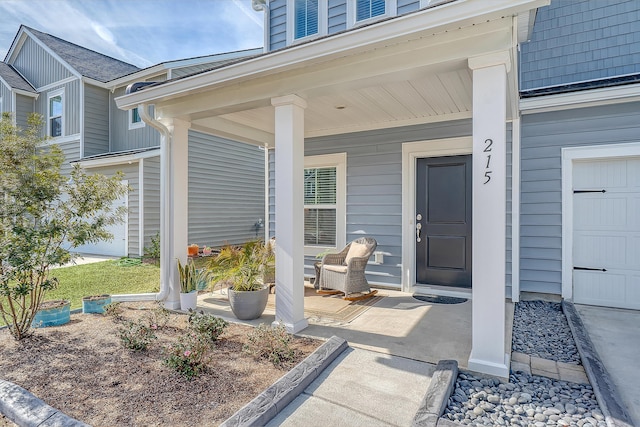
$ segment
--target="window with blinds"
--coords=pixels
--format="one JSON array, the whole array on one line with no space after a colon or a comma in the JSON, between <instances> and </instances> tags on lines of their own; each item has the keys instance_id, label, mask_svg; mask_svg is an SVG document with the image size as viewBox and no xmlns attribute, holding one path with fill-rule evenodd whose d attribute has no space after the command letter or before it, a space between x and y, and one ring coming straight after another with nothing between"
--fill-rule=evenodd
<instances>
[{"instance_id":1,"label":"window with blinds","mask_svg":"<svg viewBox=\"0 0 640 427\"><path fill-rule=\"evenodd\" d=\"M295 0L294 7L295 22L294 27L294 33L295 39L306 37L311 35L318 34L319 28L319 11L318 4L319 0Z\"/></svg>"},{"instance_id":2,"label":"window with blinds","mask_svg":"<svg viewBox=\"0 0 640 427\"><path fill-rule=\"evenodd\" d=\"M379 16L386 14L386 0L356 0L356 21L360 21Z\"/></svg>"},{"instance_id":3,"label":"window with blinds","mask_svg":"<svg viewBox=\"0 0 640 427\"><path fill-rule=\"evenodd\" d=\"M336 167L320 167L318 168L306 168L304 171L304 237L306 246L325 246L336 247L336 216L337 212L336 195Z\"/></svg>"}]
</instances>

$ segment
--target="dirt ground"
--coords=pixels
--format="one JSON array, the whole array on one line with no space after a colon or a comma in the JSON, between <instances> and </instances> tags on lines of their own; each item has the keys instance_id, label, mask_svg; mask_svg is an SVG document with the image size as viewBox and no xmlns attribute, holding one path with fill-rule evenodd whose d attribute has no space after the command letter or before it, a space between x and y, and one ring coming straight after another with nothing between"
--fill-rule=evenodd
<instances>
[{"instance_id":1,"label":"dirt ground","mask_svg":"<svg viewBox=\"0 0 640 427\"><path fill-rule=\"evenodd\" d=\"M186 315L172 314L168 326L157 332L158 340L145 352L134 352L123 347L117 335L118 324L109 316L92 314L75 314L67 325L41 329L32 337L16 343L6 329L0 331L0 378L13 382L25 388L52 406L75 418L94 426L210 426L219 424L247 403L317 348L322 342L304 338L294 338L296 360L287 366L278 368L266 361L258 361L241 350L251 327L231 323L217 343L204 373L190 381L163 365L163 347L176 340L186 324ZM126 303L123 315L128 319L135 319L153 312L154 303ZM0 426L12 425L7 419L0 416Z\"/></svg>"}]
</instances>

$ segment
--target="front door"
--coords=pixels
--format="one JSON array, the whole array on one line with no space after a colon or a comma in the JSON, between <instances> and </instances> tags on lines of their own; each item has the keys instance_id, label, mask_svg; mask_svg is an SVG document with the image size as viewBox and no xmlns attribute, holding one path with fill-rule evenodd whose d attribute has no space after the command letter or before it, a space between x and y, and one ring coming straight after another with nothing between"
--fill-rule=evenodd
<instances>
[{"instance_id":1,"label":"front door","mask_svg":"<svg viewBox=\"0 0 640 427\"><path fill-rule=\"evenodd\" d=\"M440 285L471 288L471 256L472 172L471 155L417 159L416 204L416 284Z\"/></svg>"}]
</instances>

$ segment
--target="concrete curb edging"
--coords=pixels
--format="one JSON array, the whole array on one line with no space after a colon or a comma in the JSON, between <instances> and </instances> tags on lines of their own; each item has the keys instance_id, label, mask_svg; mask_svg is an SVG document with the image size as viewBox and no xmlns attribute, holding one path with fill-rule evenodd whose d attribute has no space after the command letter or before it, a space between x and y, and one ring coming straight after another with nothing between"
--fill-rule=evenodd
<instances>
[{"instance_id":1,"label":"concrete curb edging","mask_svg":"<svg viewBox=\"0 0 640 427\"><path fill-rule=\"evenodd\" d=\"M333 336L304 360L254 399L221 424L220 427L255 427L264 426L309 386L331 362L337 358L348 346L346 340Z\"/></svg>"},{"instance_id":2,"label":"concrete curb edging","mask_svg":"<svg viewBox=\"0 0 640 427\"><path fill-rule=\"evenodd\" d=\"M597 400L599 404L608 426L613 427L631 427L632 423L624 404L620 398L616 387L599 357L588 334L584 325L573 303L563 300L562 307L580 354L583 366L593 388Z\"/></svg>"},{"instance_id":3,"label":"concrete curb edging","mask_svg":"<svg viewBox=\"0 0 640 427\"><path fill-rule=\"evenodd\" d=\"M438 425L446 425L439 422L439 418L444 412L450 396L453 391L458 374L458 363L454 360L439 360L419 409L416 413L412 423L412 427L434 427Z\"/></svg>"},{"instance_id":4,"label":"concrete curb edging","mask_svg":"<svg viewBox=\"0 0 640 427\"><path fill-rule=\"evenodd\" d=\"M0 412L10 420L21 427L90 427L89 425L74 419L47 404L23 388L8 381L0 380Z\"/></svg>"}]
</instances>

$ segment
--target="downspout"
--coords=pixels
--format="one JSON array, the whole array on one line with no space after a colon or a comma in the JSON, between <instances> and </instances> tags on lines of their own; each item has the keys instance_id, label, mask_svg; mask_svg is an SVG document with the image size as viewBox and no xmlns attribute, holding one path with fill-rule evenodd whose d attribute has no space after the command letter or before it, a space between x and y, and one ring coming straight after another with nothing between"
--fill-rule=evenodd
<instances>
[{"instance_id":1,"label":"downspout","mask_svg":"<svg viewBox=\"0 0 640 427\"><path fill-rule=\"evenodd\" d=\"M511 299L514 303L519 302L520 298L520 203L521 161L521 130L519 96L520 71L519 62L520 59L519 52L520 47L518 41L518 24L517 17L513 16L512 27L513 52L514 58L513 65L516 78L516 97L512 123L512 166L511 211L511 265L512 269L511 274Z\"/></svg>"},{"instance_id":2,"label":"downspout","mask_svg":"<svg viewBox=\"0 0 640 427\"><path fill-rule=\"evenodd\" d=\"M263 28L264 34L264 41L263 52L265 53L269 52L270 48L270 15L269 0L252 0L252 6L254 10L259 12L264 10L264 24Z\"/></svg>"},{"instance_id":3,"label":"downspout","mask_svg":"<svg viewBox=\"0 0 640 427\"><path fill-rule=\"evenodd\" d=\"M168 148L171 143L171 134L168 128L163 124L148 114L148 104L139 104L137 108L141 119L147 124L157 130L160 134L160 197L160 204L161 208L160 217L160 231L164 230L169 213L169 205L165 189L169 181L168 173L170 169L169 164ZM162 301L166 300L170 292L169 285L171 272L170 267L170 263L162 262L162 254L168 254L171 240L166 236L162 236L160 243L161 262L160 263L160 292L156 293L127 294L123 295L114 295L112 299L115 301L136 301L151 300Z\"/></svg>"}]
</instances>

